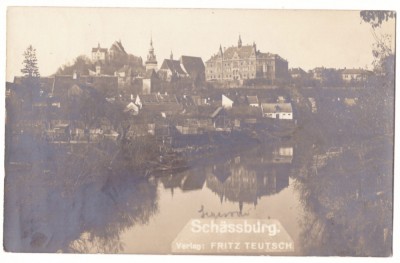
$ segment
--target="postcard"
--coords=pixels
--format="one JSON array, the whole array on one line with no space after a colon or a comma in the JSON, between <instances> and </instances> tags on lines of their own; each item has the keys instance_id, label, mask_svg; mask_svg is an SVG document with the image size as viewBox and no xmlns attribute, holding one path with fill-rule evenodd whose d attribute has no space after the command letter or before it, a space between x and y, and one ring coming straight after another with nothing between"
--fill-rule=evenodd
<instances>
[{"instance_id":1,"label":"postcard","mask_svg":"<svg viewBox=\"0 0 400 263\"><path fill-rule=\"evenodd\" d=\"M395 50L395 11L351 10L184 9L38 7L7 7L7 42L4 203L4 251L19 253L80 253L188 255L357 256L388 257L392 255L393 221Z\"/></svg>"}]
</instances>

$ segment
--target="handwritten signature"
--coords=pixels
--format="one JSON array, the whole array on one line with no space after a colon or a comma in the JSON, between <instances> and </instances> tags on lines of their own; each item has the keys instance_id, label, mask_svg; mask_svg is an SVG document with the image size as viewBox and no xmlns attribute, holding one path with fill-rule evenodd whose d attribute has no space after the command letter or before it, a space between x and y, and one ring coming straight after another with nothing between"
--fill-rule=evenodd
<instances>
[{"instance_id":1,"label":"handwritten signature","mask_svg":"<svg viewBox=\"0 0 400 263\"><path fill-rule=\"evenodd\" d=\"M206 211L203 204L200 208L198 211L199 214L200 212L200 217L203 218L217 218L236 217L242 217L249 216L250 208L247 212L235 211L230 211L222 213L220 212Z\"/></svg>"}]
</instances>

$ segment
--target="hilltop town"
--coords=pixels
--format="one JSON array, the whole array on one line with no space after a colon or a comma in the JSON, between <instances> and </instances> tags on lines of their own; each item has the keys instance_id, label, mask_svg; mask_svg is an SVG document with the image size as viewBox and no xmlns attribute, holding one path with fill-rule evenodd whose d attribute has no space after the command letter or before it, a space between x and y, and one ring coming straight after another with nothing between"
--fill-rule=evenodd
<instances>
[{"instance_id":1,"label":"hilltop town","mask_svg":"<svg viewBox=\"0 0 400 263\"><path fill-rule=\"evenodd\" d=\"M227 48L221 47L203 63L203 58L188 54L175 59L173 53L159 64L152 39L145 62L140 56L128 54L121 41L115 41L110 48L104 48L99 44L91 49L91 58L78 57L74 65L61 67L52 77L15 77L14 82L6 84L7 110L7 128L15 134L31 134L51 144L66 145L96 144L112 141L136 149L137 144L145 143L148 157L143 157L144 153L135 153L130 162L139 166L149 159L156 160L164 169L180 167L179 158L194 158L193 150L201 156L221 151L218 142L231 149L243 147L251 140L265 141L285 138L292 139L297 127L307 125L306 119L323 120L332 117L338 121L335 126L328 128L329 132L357 129L346 122L336 125L342 121L349 121L351 109L362 104L362 94L369 86L376 73L363 69L338 69L318 67L308 72L300 68L289 68L289 61L276 54L259 51L256 44L244 45L239 35L238 43ZM166 161L167 154L173 154L171 160Z\"/></svg>"},{"instance_id":2,"label":"hilltop town","mask_svg":"<svg viewBox=\"0 0 400 263\"><path fill-rule=\"evenodd\" d=\"M11 7L7 12L7 78L17 70L22 72L6 84L4 208L4 251L19 253L105 253L312 256L392 256L393 202L395 54L392 44L395 34L381 35L374 29L386 22L395 27L395 11L339 11L283 10L226 10L90 8L47 8ZM364 63L371 58L371 68L350 68L348 63ZM156 29L156 38L137 39L150 28ZM244 250L232 249L230 243L255 244ZM78 55L72 63L58 64L72 54ZM127 35L127 42L110 38L114 35ZM247 39L235 32L240 30L256 39ZM55 73L47 77L39 74L53 68ZM32 42L22 54L26 41ZM358 26L360 19L369 25ZM338 65L334 69L323 65Z\"/></svg>"}]
</instances>

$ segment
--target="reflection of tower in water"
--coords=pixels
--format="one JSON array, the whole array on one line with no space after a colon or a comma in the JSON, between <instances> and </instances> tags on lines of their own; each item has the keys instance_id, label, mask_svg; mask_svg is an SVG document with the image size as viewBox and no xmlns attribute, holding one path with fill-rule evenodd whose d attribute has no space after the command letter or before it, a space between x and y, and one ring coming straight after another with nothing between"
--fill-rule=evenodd
<instances>
[{"instance_id":1,"label":"reflection of tower in water","mask_svg":"<svg viewBox=\"0 0 400 263\"><path fill-rule=\"evenodd\" d=\"M264 162L260 159L244 158L239 158L237 157L231 161L216 165L206 170L206 183L207 187L219 196L221 203L224 201L238 202L240 211L242 212L243 206L244 203L253 204L257 206L259 199L265 196L273 195L278 193L289 185L290 164L286 163Z\"/></svg>"}]
</instances>

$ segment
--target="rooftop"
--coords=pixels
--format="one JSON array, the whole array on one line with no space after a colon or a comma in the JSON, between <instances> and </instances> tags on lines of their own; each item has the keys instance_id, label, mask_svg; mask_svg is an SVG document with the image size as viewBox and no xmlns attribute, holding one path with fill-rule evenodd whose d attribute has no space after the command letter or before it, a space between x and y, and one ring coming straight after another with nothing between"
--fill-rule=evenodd
<instances>
[{"instance_id":1,"label":"rooftop","mask_svg":"<svg viewBox=\"0 0 400 263\"><path fill-rule=\"evenodd\" d=\"M284 112L287 113L292 113L292 107L291 103L262 103L261 106L263 110L263 112L272 113Z\"/></svg>"}]
</instances>

